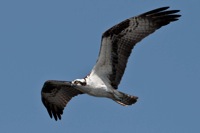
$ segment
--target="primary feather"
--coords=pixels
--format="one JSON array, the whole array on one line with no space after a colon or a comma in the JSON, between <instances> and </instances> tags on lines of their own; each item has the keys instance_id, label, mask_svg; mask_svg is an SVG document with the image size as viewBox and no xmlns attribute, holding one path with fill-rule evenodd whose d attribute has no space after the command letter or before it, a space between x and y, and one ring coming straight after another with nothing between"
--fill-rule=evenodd
<instances>
[{"instance_id":1,"label":"primary feather","mask_svg":"<svg viewBox=\"0 0 200 133\"><path fill-rule=\"evenodd\" d=\"M109 29L103 33L101 42L101 46L98 59L90 74L83 79L77 79L71 82L63 81L50 80L45 82L41 93L42 97L42 101L48 112L51 118L54 116L55 120L60 119L63 112L64 108L67 104L73 97L83 93L98 97L107 97L124 106L133 104L137 101L137 97L126 94L117 90L125 70L128 60L133 48L138 42L158 29L172 22L177 20L181 15L176 14L180 10L166 10L170 7L162 7L142 14L125 20Z\"/></svg>"}]
</instances>

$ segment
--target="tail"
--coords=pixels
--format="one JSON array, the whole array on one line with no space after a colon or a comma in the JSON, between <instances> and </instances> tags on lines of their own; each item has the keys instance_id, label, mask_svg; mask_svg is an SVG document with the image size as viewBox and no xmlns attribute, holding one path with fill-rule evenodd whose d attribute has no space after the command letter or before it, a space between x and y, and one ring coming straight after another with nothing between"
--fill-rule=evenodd
<instances>
[{"instance_id":1,"label":"tail","mask_svg":"<svg viewBox=\"0 0 200 133\"><path fill-rule=\"evenodd\" d=\"M137 102L138 97L136 96L132 96L116 90L115 89L114 96L113 100L119 104L124 106L131 105Z\"/></svg>"}]
</instances>

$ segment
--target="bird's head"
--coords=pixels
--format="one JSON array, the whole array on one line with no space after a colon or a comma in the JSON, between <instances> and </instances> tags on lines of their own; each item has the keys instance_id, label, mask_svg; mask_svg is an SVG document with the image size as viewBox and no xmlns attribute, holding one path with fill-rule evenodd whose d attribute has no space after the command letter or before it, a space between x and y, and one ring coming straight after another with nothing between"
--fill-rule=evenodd
<instances>
[{"instance_id":1,"label":"bird's head","mask_svg":"<svg viewBox=\"0 0 200 133\"><path fill-rule=\"evenodd\" d=\"M86 80L84 79L77 79L73 81L72 80L72 84L80 86L85 86L86 84Z\"/></svg>"}]
</instances>

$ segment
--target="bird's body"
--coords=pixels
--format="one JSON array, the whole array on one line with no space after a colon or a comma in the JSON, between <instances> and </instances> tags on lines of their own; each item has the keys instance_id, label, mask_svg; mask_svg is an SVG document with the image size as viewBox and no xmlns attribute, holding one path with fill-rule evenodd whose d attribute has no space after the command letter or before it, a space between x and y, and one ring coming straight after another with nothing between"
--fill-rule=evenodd
<instances>
[{"instance_id":1,"label":"bird's body","mask_svg":"<svg viewBox=\"0 0 200 133\"><path fill-rule=\"evenodd\" d=\"M133 48L137 43L150 34L161 27L166 25L172 22L177 20L181 16L176 14L180 10L171 10L165 11L170 7L162 7L125 20L109 29L103 33L101 42L101 46L98 59L96 64L93 68L89 75L82 79L77 79L73 81L65 81L49 80L45 82L41 92L42 96L42 101L52 119L52 115L55 119L55 120L60 119L63 112L64 108L71 99L71 98L80 94L86 94L97 97L103 97L111 99L120 104L124 106L133 104L137 101L138 97L126 94L117 90L125 70L128 60Z\"/></svg>"},{"instance_id":2,"label":"bird's body","mask_svg":"<svg viewBox=\"0 0 200 133\"><path fill-rule=\"evenodd\" d=\"M100 97L110 97L109 92L110 94L110 90L101 79L97 76L96 75L94 79L90 79L92 78L89 76L84 79L77 79L73 82L71 83L73 83L77 81L81 81L85 80L83 81L87 83L87 84L75 87L77 86L75 85L74 87L82 92L93 96Z\"/></svg>"}]
</instances>

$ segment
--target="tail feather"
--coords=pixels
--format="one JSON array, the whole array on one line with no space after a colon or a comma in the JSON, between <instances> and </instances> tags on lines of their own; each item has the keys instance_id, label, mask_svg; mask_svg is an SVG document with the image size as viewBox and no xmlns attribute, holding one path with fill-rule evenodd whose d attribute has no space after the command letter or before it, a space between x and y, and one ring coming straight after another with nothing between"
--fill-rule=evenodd
<instances>
[{"instance_id":1,"label":"tail feather","mask_svg":"<svg viewBox=\"0 0 200 133\"><path fill-rule=\"evenodd\" d=\"M137 102L138 97L129 95L119 91L116 91L118 92L114 94L114 98L115 97L113 100L119 104L124 106L131 105Z\"/></svg>"}]
</instances>

